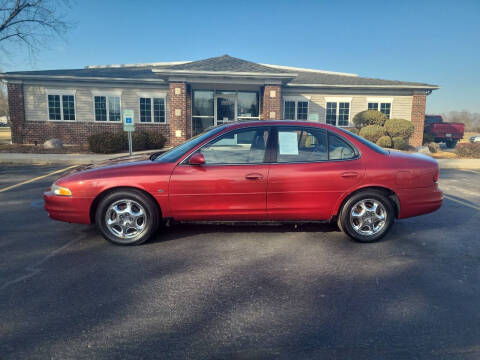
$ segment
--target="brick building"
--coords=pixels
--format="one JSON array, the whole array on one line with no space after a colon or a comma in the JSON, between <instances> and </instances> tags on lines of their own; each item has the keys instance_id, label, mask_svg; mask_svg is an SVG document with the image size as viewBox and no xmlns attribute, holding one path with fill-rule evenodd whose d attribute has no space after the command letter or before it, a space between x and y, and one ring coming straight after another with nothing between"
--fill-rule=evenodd
<instances>
[{"instance_id":1,"label":"brick building","mask_svg":"<svg viewBox=\"0 0 480 360\"><path fill-rule=\"evenodd\" d=\"M426 96L439 87L430 84L366 78L352 74L254 63L226 55L198 61L123 65L88 66L83 69L11 72L0 74L1 78L7 83L13 143L42 142L51 138L60 138L67 144L86 143L89 134L106 131L122 131L121 114L122 109L134 109L136 129L160 132L166 136L169 145L175 145L211 126L239 120L278 119L309 120L344 127L351 127L353 116L362 110L373 109L381 111L391 118L402 118L412 121L415 126L415 133L410 142L415 146L421 145L425 112Z\"/></svg>"}]
</instances>

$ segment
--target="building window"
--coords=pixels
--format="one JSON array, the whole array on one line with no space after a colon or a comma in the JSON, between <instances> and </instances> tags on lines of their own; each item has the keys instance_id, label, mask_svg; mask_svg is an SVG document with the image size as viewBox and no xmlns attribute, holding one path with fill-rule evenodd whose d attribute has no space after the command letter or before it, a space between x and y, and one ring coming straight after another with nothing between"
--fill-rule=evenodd
<instances>
[{"instance_id":1,"label":"building window","mask_svg":"<svg viewBox=\"0 0 480 360\"><path fill-rule=\"evenodd\" d=\"M56 121L63 121L61 120L70 121L75 121L75 99L74 95L48 94L48 106L49 120Z\"/></svg>"},{"instance_id":2,"label":"building window","mask_svg":"<svg viewBox=\"0 0 480 360\"><path fill-rule=\"evenodd\" d=\"M326 102L326 123L332 125L341 127L345 127L349 126L350 102Z\"/></svg>"},{"instance_id":3,"label":"building window","mask_svg":"<svg viewBox=\"0 0 480 360\"><path fill-rule=\"evenodd\" d=\"M391 103L389 102L368 102L368 110L376 110L381 112L387 116L389 118L390 118L391 110Z\"/></svg>"},{"instance_id":4,"label":"building window","mask_svg":"<svg viewBox=\"0 0 480 360\"><path fill-rule=\"evenodd\" d=\"M308 101L302 101L284 100L284 120L308 120Z\"/></svg>"},{"instance_id":5,"label":"building window","mask_svg":"<svg viewBox=\"0 0 480 360\"><path fill-rule=\"evenodd\" d=\"M94 96L95 116L95 121L120 121L120 96Z\"/></svg>"},{"instance_id":6,"label":"building window","mask_svg":"<svg viewBox=\"0 0 480 360\"><path fill-rule=\"evenodd\" d=\"M165 97L156 97L148 98L142 97L139 99L140 105L140 122L145 122L164 123L166 122L165 109Z\"/></svg>"}]
</instances>

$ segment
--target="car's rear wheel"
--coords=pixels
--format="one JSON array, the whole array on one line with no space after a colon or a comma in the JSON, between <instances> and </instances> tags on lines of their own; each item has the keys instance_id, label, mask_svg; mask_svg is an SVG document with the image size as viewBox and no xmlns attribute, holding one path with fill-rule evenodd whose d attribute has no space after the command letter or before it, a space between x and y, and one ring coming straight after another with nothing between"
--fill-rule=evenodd
<instances>
[{"instance_id":1,"label":"car's rear wheel","mask_svg":"<svg viewBox=\"0 0 480 360\"><path fill-rule=\"evenodd\" d=\"M338 224L341 230L356 241L368 243L377 241L384 237L394 222L395 216L395 212L392 203L389 199L383 192L374 190L363 191L352 196L346 201L341 210L338 219Z\"/></svg>"},{"instance_id":2,"label":"car's rear wheel","mask_svg":"<svg viewBox=\"0 0 480 360\"><path fill-rule=\"evenodd\" d=\"M138 245L145 242L154 234L157 229L159 224L160 216L157 206L152 199L140 191L134 190L120 190L111 193L104 197L100 202L97 208L95 219L98 227L105 239L115 244L122 245Z\"/></svg>"}]
</instances>

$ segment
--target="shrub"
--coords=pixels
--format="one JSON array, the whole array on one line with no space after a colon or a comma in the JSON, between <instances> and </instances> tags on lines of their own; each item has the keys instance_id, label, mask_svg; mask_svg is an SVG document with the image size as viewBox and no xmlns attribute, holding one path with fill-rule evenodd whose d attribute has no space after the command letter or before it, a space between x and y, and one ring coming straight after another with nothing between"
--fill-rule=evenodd
<instances>
[{"instance_id":1,"label":"shrub","mask_svg":"<svg viewBox=\"0 0 480 360\"><path fill-rule=\"evenodd\" d=\"M423 145L424 145L434 142L435 138L433 134L428 133L424 133L423 136Z\"/></svg>"},{"instance_id":2,"label":"shrub","mask_svg":"<svg viewBox=\"0 0 480 360\"><path fill-rule=\"evenodd\" d=\"M376 125L383 126L388 118L387 116L379 111L375 110L367 110L356 114L353 119L353 122L356 128L360 129L366 126L371 125Z\"/></svg>"},{"instance_id":3,"label":"shrub","mask_svg":"<svg viewBox=\"0 0 480 360\"><path fill-rule=\"evenodd\" d=\"M377 125L369 125L364 127L360 130L359 135L370 141L374 142L375 144L379 139L379 138L385 135L385 132L384 127Z\"/></svg>"},{"instance_id":4,"label":"shrub","mask_svg":"<svg viewBox=\"0 0 480 360\"><path fill-rule=\"evenodd\" d=\"M348 128L344 129L346 130L353 133L358 135L360 130L356 128Z\"/></svg>"},{"instance_id":5,"label":"shrub","mask_svg":"<svg viewBox=\"0 0 480 360\"><path fill-rule=\"evenodd\" d=\"M456 154L460 157L475 158L480 158L480 143L476 141L476 143L459 143L455 149Z\"/></svg>"},{"instance_id":6,"label":"shrub","mask_svg":"<svg viewBox=\"0 0 480 360\"><path fill-rule=\"evenodd\" d=\"M391 148L392 146L392 139L388 136L383 136L379 138L376 143L378 145L385 148Z\"/></svg>"},{"instance_id":7,"label":"shrub","mask_svg":"<svg viewBox=\"0 0 480 360\"><path fill-rule=\"evenodd\" d=\"M404 150L408 148L408 143L406 139L400 136L397 136L392 138L393 146L394 149L400 150Z\"/></svg>"},{"instance_id":8,"label":"shrub","mask_svg":"<svg viewBox=\"0 0 480 360\"><path fill-rule=\"evenodd\" d=\"M150 142L151 149L160 149L164 147L166 140L166 139L161 133L153 132L149 132Z\"/></svg>"},{"instance_id":9,"label":"shrub","mask_svg":"<svg viewBox=\"0 0 480 360\"><path fill-rule=\"evenodd\" d=\"M434 142L431 142L427 144L427 146L430 152L432 153L436 153L440 151L440 146L439 144Z\"/></svg>"},{"instance_id":10,"label":"shrub","mask_svg":"<svg viewBox=\"0 0 480 360\"><path fill-rule=\"evenodd\" d=\"M92 135L88 137L89 150L96 153L114 153L128 150L128 136L126 132L113 133L107 132ZM139 151L151 149L158 149L163 147L166 141L165 137L161 133L140 131L132 133L132 147L134 151Z\"/></svg>"},{"instance_id":11,"label":"shrub","mask_svg":"<svg viewBox=\"0 0 480 360\"><path fill-rule=\"evenodd\" d=\"M396 137L401 137L406 140L412 136L414 132L414 126L410 121L402 119L390 119L385 122L385 130L388 135L393 138Z\"/></svg>"},{"instance_id":12,"label":"shrub","mask_svg":"<svg viewBox=\"0 0 480 360\"><path fill-rule=\"evenodd\" d=\"M88 142L90 151L97 153L112 153L121 151L125 149L128 145L123 134L124 133L115 133L105 132L103 133L93 134L88 137Z\"/></svg>"}]
</instances>

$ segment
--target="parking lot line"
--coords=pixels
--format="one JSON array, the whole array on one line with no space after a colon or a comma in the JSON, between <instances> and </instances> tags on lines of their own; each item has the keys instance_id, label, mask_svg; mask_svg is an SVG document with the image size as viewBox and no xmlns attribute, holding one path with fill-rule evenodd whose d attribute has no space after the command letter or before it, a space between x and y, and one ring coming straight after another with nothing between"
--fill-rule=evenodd
<instances>
[{"instance_id":1,"label":"parking lot line","mask_svg":"<svg viewBox=\"0 0 480 360\"><path fill-rule=\"evenodd\" d=\"M449 199L447 200L453 201L457 203L471 208L476 210L480 210L480 207L473 205L463 201L459 200L448 195L444 194L444 198Z\"/></svg>"},{"instance_id":2,"label":"parking lot line","mask_svg":"<svg viewBox=\"0 0 480 360\"><path fill-rule=\"evenodd\" d=\"M61 173L73 168L78 167L78 165L73 165L62 169L51 172L44 175L33 178L13 185L0 189L0 193L16 188L23 185L37 181L55 174Z\"/></svg>"}]
</instances>

